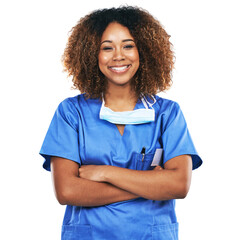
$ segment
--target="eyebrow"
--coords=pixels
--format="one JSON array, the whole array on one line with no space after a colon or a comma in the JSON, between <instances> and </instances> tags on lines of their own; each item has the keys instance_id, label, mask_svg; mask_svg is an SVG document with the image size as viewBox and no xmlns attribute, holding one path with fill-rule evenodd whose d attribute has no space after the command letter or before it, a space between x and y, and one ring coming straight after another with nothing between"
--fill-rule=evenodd
<instances>
[{"instance_id":1,"label":"eyebrow","mask_svg":"<svg viewBox=\"0 0 240 240\"><path fill-rule=\"evenodd\" d=\"M122 42L126 42L130 41L134 42L134 40L132 39L126 39L122 40ZM106 40L102 42L100 43L102 44L106 42L110 43L114 42L110 40Z\"/></svg>"}]
</instances>

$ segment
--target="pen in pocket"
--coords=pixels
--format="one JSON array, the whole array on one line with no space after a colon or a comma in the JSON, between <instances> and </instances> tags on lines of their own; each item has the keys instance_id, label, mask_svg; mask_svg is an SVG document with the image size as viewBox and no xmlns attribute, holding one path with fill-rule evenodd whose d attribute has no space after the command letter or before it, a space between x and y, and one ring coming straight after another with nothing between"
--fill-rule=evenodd
<instances>
[{"instance_id":1,"label":"pen in pocket","mask_svg":"<svg viewBox=\"0 0 240 240\"><path fill-rule=\"evenodd\" d=\"M146 149L144 146L141 151L142 157L142 161L144 161L144 160Z\"/></svg>"}]
</instances>

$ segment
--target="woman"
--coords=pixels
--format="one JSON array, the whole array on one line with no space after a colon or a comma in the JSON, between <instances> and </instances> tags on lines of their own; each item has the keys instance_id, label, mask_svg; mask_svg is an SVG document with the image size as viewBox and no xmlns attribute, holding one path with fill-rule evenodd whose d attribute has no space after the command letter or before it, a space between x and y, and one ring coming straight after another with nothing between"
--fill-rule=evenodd
<instances>
[{"instance_id":1,"label":"woman","mask_svg":"<svg viewBox=\"0 0 240 240\"><path fill-rule=\"evenodd\" d=\"M75 97L64 100L58 107L51 123L40 152L45 159L44 168L52 171L54 185L57 198L60 204L67 205L62 230L62 239L178 239L178 225L174 209L175 199L186 197L190 185L192 169L199 167L202 162L196 151L189 134L185 120L178 104L172 101L158 97L155 93L168 89L171 84L171 73L173 66L173 54L169 40L169 36L157 20L144 10L134 7L117 8L98 10L81 19L77 25L72 29L63 57L64 68L73 78L74 86L83 93Z\"/></svg>"}]
</instances>

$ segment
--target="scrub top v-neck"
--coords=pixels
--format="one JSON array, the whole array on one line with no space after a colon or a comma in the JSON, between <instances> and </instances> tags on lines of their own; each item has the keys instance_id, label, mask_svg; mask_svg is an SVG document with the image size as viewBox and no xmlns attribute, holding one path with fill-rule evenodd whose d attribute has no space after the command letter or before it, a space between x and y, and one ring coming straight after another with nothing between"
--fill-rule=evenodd
<instances>
[{"instance_id":1,"label":"scrub top v-neck","mask_svg":"<svg viewBox=\"0 0 240 240\"><path fill-rule=\"evenodd\" d=\"M155 113L155 121L143 124L134 125L125 125L124 133L121 135L116 125L99 118L99 114L102 103L100 99L86 99L83 93L74 97L65 99L58 107L54 115L40 151L40 153L45 159L43 166L46 170L50 171L50 162L51 156L56 156L68 159L76 162L80 165L110 165L125 168L139 170L150 170L154 168L151 165L155 153L157 149L163 149L162 166L169 160L174 157L185 154L191 155L193 163L193 170L201 165L202 161L195 148L188 130L187 125L179 105L175 102L155 96L156 102L153 106ZM178 239L178 224L175 212L175 200L161 201L155 201L142 198L115 203L98 207L67 206L63 222L62 231L62 240L75 239L155 239L174 240ZM138 101L134 109L144 108L142 102ZM141 152L144 146L145 150L144 161Z\"/></svg>"}]
</instances>

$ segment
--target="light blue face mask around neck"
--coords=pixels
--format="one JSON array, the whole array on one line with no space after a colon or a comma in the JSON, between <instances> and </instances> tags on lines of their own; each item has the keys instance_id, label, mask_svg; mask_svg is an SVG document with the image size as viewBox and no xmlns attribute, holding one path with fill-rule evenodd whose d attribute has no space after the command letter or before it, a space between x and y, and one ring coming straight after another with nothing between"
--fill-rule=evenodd
<instances>
[{"instance_id":1,"label":"light blue face mask around neck","mask_svg":"<svg viewBox=\"0 0 240 240\"><path fill-rule=\"evenodd\" d=\"M154 101L151 105L144 96L145 95L141 95L141 100L146 108L142 109L137 109L132 111L116 112L112 111L110 108L103 106L105 105L104 98L102 104L99 116L100 116L100 119L108 121L115 124L142 124L155 121L155 112L152 106L156 101L156 100L153 96L154 100ZM148 106L149 104L150 108Z\"/></svg>"}]
</instances>

